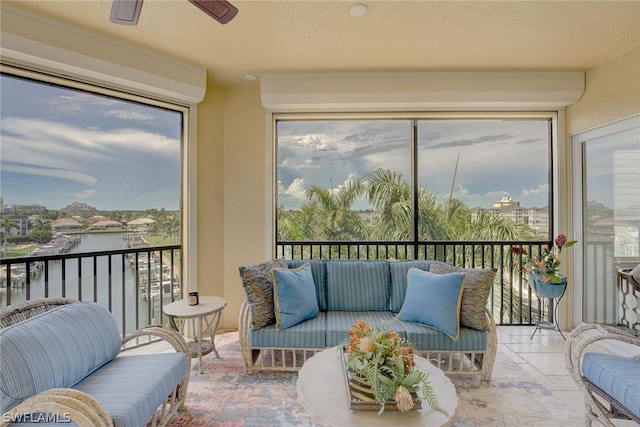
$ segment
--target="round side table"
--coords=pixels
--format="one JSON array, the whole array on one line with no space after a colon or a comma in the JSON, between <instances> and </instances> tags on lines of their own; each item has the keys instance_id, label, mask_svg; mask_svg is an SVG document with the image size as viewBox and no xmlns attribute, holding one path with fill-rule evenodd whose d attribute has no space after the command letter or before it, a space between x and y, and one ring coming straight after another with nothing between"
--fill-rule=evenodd
<instances>
[{"instance_id":1,"label":"round side table","mask_svg":"<svg viewBox=\"0 0 640 427\"><path fill-rule=\"evenodd\" d=\"M191 325L192 341L188 343L192 359L198 357L200 373L203 373L202 356L208 354L213 351L218 358L219 358L214 339L216 331L220 321L220 316L227 303L224 298L212 296L200 296L198 305L188 305L187 299L178 300L163 307L163 311L169 318L169 324L171 328L183 334L187 320L191 320ZM181 319L180 328L176 323L176 319ZM205 334L208 334L208 339L205 339Z\"/></svg>"}]
</instances>

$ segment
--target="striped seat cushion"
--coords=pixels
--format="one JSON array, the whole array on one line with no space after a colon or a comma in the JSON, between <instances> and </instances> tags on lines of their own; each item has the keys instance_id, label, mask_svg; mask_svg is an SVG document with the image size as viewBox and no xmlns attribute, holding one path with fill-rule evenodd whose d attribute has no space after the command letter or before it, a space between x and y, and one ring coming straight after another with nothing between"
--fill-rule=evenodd
<instances>
[{"instance_id":1,"label":"striped seat cushion","mask_svg":"<svg viewBox=\"0 0 640 427\"><path fill-rule=\"evenodd\" d=\"M326 313L320 312L317 317L307 320L283 330L278 331L274 324L266 326L260 329L249 331L249 338L251 346L256 347L291 348L297 348L320 349L326 347L325 335L326 317Z\"/></svg>"},{"instance_id":2,"label":"striped seat cushion","mask_svg":"<svg viewBox=\"0 0 640 427\"><path fill-rule=\"evenodd\" d=\"M78 383L73 388L88 393L103 405L106 411L111 417L115 427L142 427L154 412L170 394L183 377L187 369L187 361L185 353L160 353L158 354L143 354L117 357Z\"/></svg>"},{"instance_id":3,"label":"striped seat cushion","mask_svg":"<svg viewBox=\"0 0 640 427\"><path fill-rule=\"evenodd\" d=\"M387 261L346 261L333 260L326 262L327 310L352 311L389 310L389 267Z\"/></svg>"},{"instance_id":4,"label":"striped seat cushion","mask_svg":"<svg viewBox=\"0 0 640 427\"><path fill-rule=\"evenodd\" d=\"M460 326L459 339L454 341L444 333L425 325L415 323L399 321L391 325L397 331L400 336L403 336L419 350L446 351L451 351L474 352L487 350L487 332Z\"/></svg>"},{"instance_id":5,"label":"striped seat cushion","mask_svg":"<svg viewBox=\"0 0 640 427\"><path fill-rule=\"evenodd\" d=\"M379 311L334 311L326 313L327 320L326 325L326 341L327 347L335 346L343 343L349 339L349 332L352 326L357 319L364 319L374 326L387 321L393 328L393 314L389 311Z\"/></svg>"},{"instance_id":6,"label":"striped seat cushion","mask_svg":"<svg viewBox=\"0 0 640 427\"><path fill-rule=\"evenodd\" d=\"M634 358L602 353L589 352L584 354L582 365L582 374L585 378L598 387L637 416L640 417L640 361L634 359Z\"/></svg>"},{"instance_id":7,"label":"striped seat cushion","mask_svg":"<svg viewBox=\"0 0 640 427\"><path fill-rule=\"evenodd\" d=\"M90 302L79 302L62 306L3 329L0 332L0 394L2 412L6 411L26 398L48 389L61 387L65 388L70 387L115 357L120 352L121 340L115 318L103 306Z\"/></svg>"}]
</instances>

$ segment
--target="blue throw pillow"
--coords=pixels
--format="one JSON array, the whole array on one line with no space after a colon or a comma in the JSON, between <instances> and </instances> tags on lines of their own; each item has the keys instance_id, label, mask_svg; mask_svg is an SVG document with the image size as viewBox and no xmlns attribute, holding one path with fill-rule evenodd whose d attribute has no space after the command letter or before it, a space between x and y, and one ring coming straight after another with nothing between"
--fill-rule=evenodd
<instances>
[{"instance_id":1,"label":"blue throw pillow","mask_svg":"<svg viewBox=\"0 0 640 427\"><path fill-rule=\"evenodd\" d=\"M462 289L462 284L464 277L464 273L435 274L415 268L409 268L407 275L407 288L404 303L397 317L400 320L425 324L441 331L455 341L459 338L459 329Z\"/></svg>"},{"instance_id":2,"label":"blue throw pillow","mask_svg":"<svg viewBox=\"0 0 640 427\"><path fill-rule=\"evenodd\" d=\"M280 330L288 328L308 319L315 318L318 314L318 305L315 286L310 265L306 263L296 269L276 268L272 270L273 274L274 290L274 301L276 321L276 329Z\"/></svg>"}]
</instances>

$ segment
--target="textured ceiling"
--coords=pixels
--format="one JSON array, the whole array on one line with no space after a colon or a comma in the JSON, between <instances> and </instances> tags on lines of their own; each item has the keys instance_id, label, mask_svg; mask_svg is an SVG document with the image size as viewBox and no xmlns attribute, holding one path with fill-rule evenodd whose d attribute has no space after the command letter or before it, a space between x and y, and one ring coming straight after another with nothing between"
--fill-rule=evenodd
<instances>
[{"instance_id":1,"label":"textured ceiling","mask_svg":"<svg viewBox=\"0 0 640 427\"><path fill-rule=\"evenodd\" d=\"M461 70L507 70L584 71L607 62L640 43L640 1L466 1L367 1L369 13L362 17L350 16L349 7L357 1L256 1L230 0L239 10L237 17L226 25L219 24L186 0L145 0L139 24L133 28L109 23L111 0L61 1L1 0L24 10L163 54L207 69L209 81L219 85L252 84L244 79L244 75L286 72L339 72Z\"/></svg>"}]
</instances>

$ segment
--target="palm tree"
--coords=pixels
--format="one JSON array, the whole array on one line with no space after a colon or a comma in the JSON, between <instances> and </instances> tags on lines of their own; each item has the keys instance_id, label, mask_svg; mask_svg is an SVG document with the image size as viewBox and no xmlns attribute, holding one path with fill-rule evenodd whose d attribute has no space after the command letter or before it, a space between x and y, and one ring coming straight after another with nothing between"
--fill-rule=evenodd
<instances>
[{"instance_id":1,"label":"palm tree","mask_svg":"<svg viewBox=\"0 0 640 427\"><path fill-rule=\"evenodd\" d=\"M411 184L403 178L402 174L381 168L365 175L364 179L368 200L380 214L379 220L372 233L372 239L379 240L407 240L412 238L412 209Z\"/></svg>"},{"instance_id":2,"label":"palm tree","mask_svg":"<svg viewBox=\"0 0 640 427\"><path fill-rule=\"evenodd\" d=\"M301 210L307 222L308 231L313 235L328 241L351 240L362 240L367 238L366 227L360 215L351 209L353 204L363 192L363 183L358 179L350 179L335 192L316 185L309 187L305 192L307 199Z\"/></svg>"},{"instance_id":3,"label":"palm tree","mask_svg":"<svg viewBox=\"0 0 640 427\"><path fill-rule=\"evenodd\" d=\"M2 251L3 258L6 254L6 250L7 240L11 233L12 228L16 228L20 225L16 221L9 217L3 216L1 223L1 227L3 231L3 253Z\"/></svg>"}]
</instances>

